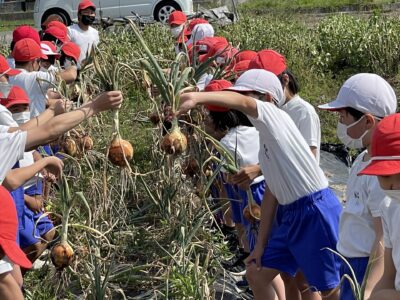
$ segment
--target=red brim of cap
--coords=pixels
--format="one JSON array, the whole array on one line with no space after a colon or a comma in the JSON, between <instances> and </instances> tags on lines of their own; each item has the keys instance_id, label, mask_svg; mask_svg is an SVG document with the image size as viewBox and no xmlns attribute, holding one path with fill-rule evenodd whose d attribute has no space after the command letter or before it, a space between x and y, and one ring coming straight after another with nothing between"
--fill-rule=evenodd
<instances>
[{"instance_id":1,"label":"red brim of cap","mask_svg":"<svg viewBox=\"0 0 400 300\"><path fill-rule=\"evenodd\" d=\"M367 167L360 172L359 171L358 176L363 175L387 176L398 174L400 173L400 160L375 160L377 161L372 161Z\"/></svg>"},{"instance_id":2,"label":"red brim of cap","mask_svg":"<svg viewBox=\"0 0 400 300\"><path fill-rule=\"evenodd\" d=\"M21 71L16 69L10 69L10 70L4 73L5 74L11 76L15 76L21 73Z\"/></svg>"},{"instance_id":3,"label":"red brim of cap","mask_svg":"<svg viewBox=\"0 0 400 300\"><path fill-rule=\"evenodd\" d=\"M48 56L42 53L40 58L47 60L48 58Z\"/></svg>"},{"instance_id":4,"label":"red brim of cap","mask_svg":"<svg viewBox=\"0 0 400 300\"><path fill-rule=\"evenodd\" d=\"M228 108L223 107L219 106L211 105L205 105L205 106L209 111L218 112L227 112L231 110Z\"/></svg>"},{"instance_id":5,"label":"red brim of cap","mask_svg":"<svg viewBox=\"0 0 400 300\"><path fill-rule=\"evenodd\" d=\"M179 26L185 23L185 21L179 20L173 20L175 21L171 21L170 25L179 25Z\"/></svg>"},{"instance_id":6,"label":"red brim of cap","mask_svg":"<svg viewBox=\"0 0 400 300\"><path fill-rule=\"evenodd\" d=\"M30 269L32 266L32 264L26 256L26 255L17 244L15 241L6 240L2 239L4 240L0 240L0 245L3 250L5 254L10 260L12 262L15 264L20 266L26 269Z\"/></svg>"},{"instance_id":7,"label":"red brim of cap","mask_svg":"<svg viewBox=\"0 0 400 300\"><path fill-rule=\"evenodd\" d=\"M20 99L22 100L13 100L9 102L5 105L3 105L7 108L8 108L14 105L21 104L28 104L28 105L30 104L28 100L24 100Z\"/></svg>"}]
</instances>

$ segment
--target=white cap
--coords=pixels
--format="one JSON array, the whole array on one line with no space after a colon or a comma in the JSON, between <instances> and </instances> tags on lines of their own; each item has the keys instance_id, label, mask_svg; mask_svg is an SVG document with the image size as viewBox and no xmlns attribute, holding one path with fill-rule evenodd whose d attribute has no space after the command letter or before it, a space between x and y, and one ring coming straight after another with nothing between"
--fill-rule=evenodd
<instances>
[{"instance_id":1,"label":"white cap","mask_svg":"<svg viewBox=\"0 0 400 300\"><path fill-rule=\"evenodd\" d=\"M369 113L377 117L384 117L395 113L397 109L397 101L395 93L393 89L388 82L378 75L367 73L361 73L351 77L344 83L339 92L336 100L326 104L318 106L319 108L329 110L336 110L350 107L364 113Z\"/></svg>"},{"instance_id":2,"label":"white cap","mask_svg":"<svg viewBox=\"0 0 400 300\"><path fill-rule=\"evenodd\" d=\"M50 46L45 43L41 43L41 52L46 55L59 55L59 53L53 51L50 47Z\"/></svg>"},{"instance_id":3,"label":"white cap","mask_svg":"<svg viewBox=\"0 0 400 300\"><path fill-rule=\"evenodd\" d=\"M234 86L225 90L244 92L249 92L253 91L258 92L263 94L270 93L278 107L280 107L285 104L285 99L281 83L277 76L271 72L261 69L253 69L245 72L238 78Z\"/></svg>"},{"instance_id":4,"label":"white cap","mask_svg":"<svg viewBox=\"0 0 400 300\"><path fill-rule=\"evenodd\" d=\"M214 30L211 24L199 24L193 27L191 38L188 40L187 45L193 44L193 42L196 42L201 40L207 37L214 37Z\"/></svg>"}]
</instances>

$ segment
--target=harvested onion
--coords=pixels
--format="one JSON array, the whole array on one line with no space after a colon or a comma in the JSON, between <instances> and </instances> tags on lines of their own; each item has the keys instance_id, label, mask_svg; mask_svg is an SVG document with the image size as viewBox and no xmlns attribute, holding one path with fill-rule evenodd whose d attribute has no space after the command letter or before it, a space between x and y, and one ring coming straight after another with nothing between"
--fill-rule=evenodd
<instances>
[{"instance_id":1,"label":"harvested onion","mask_svg":"<svg viewBox=\"0 0 400 300\"><path fill-rule=\"evenodd\" d=\"M258 204L254 203L248 205L244 208L243 213L245 219L252 223L254 223L260 220L261 216L261 208Z\"/></svg>"},{"instance_id":2,"label":"harvested onion","mask_svg":"<svg viewBox=\"0 0 400 300\"><path fill-rule=\"evenodd\" d=\"M63 148L65 153L73 157L76 156L78 149L75 141L72 137L68 136L67 136L64 141L62 146Z\"/></svg>"},{"instance_id":3,"label":"harvested onion","mask_svg":"<svg viewBox=\"0 0 400 300\"><path fill-rule=\"evenodd\" d=\"M174 126L172 132L164 136L164 137L161 144L161 149L167 153L168 154L173 154L178 155L186 151L187 147L187 140L186 136L182 133L178 126Z\"/></svg>"},{"instance_id":4,"label":"harvested onion","mask_svg":"<svg viewBox=\"0 0 400 300\"><path fill-rule=\"evenodd\" d=\"M87 135L85 135L80 139L80 143L83 150L85 151L89 151L93 149L94 143L91 137Z\"/></svg>"},{"instance_id":5,"label":"harvested onion","mask_svg":"<svg viewBox=\"0 0 400 300\"><path fill-rule=\"evenodd\" d=\"M127 162L129 162L133 157L134 151L132 145L127 141L119 137L115 137L110 144L108 156L109 160L115 165L123 167L127 166Z\"/></svg>"},{"instance_id":6,"label":"harvested onion","mask_svg":"<svg viewBox=\"0 0 400 300\"><path fill-rule=\"evenodd\" d=\"M54 266L58 269L62 269L68 267L71 263L73 259L74 255L74 252L72 248L68 243L69 242L60 242L53 246L53 247L51 251L51 259Z\"/></svg>"}]
</instances>

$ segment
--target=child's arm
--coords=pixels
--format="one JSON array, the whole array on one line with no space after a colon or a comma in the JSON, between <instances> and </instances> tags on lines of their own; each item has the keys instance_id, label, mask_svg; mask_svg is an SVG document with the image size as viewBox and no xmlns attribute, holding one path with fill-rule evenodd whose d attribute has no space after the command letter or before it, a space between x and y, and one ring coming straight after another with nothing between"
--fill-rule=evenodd
<instances>
[{"instance_id":1,"label":"child's arm","mask_svg":"<svg viewBox=\"0 0 400 300\"><path fill-rule=\"evenodd\" d=\"M370 256L369 263L372 263L371 267L367 282L366 288L364 294L366 299L370 296L372 291L378 282L382 277L384 265L384 255L383 238L383 234L382 221L380 217L374 217L373 219L375 235L375 239L372 250Z\"/></svg>"},{"instance_id":2,"label":"child's arm","mask_svg":"<svg viewBox=\"0 0 400 300\"><path fill-rule=\"evenodd\" d=\"M37 117L32 119L25 123L20 125L19 128L21 130L26 131L39 126L45 123L55 116L64 112L65 101L61 99L55 99L57 100L52 100L51 99L49 108L47 109Z\"/></svg>"},{"instance_id":3,"label":"child's arm","mask_svg":"<svg viewBox=\"0 0 400 300\"><path fill-rule=\"evenodd\" d=\"M23 300L24 298L21 289L18 284L17 282L12 275L10 271L6 273L0 274L0 299L8 299Z\"/></svg>"},{"instance_id":4,"label":"child's arm","mask_svg":"<svg viewBox=\"0 0 400 300\"><path fill-rule=\"evenodd\" d=\"M235 92L225 91L219 92L200 92L186 93L181 95L180 98L181 103L177 114L182 114L199 105L209 104L214 105L225 107L237 110L242 112L254 118L258 117L257 105L256 100L252 98Z\"/></svg>"},{"instance_id":5,"label":"child's arm","mask_svg":"<svg viewBox=\"0 0 400 300\"><path fill-rule=\"evenodd\" d=\"M41 212L43 209L43 200L42 196L36 195L38 196L33 197L26 194L24 194L24 200L25 204L32 212L37 213Z\"/></svg>"},{"instance_id":6,"label":"child's arm","mask_svg":"<svg viewBox=\"0 0 400 300\"><path fill-rule=\"evenodd\" d=\"M394 289L385 289L373 294L369 299L370 300L400 300L400 292L399 292Z\"/></svg>"},{"instance_id":7,"label":"child's arm","mask_svg":"<svg viewBox=\"0 0 400 300\"><path fill-rule=\"evenodd\" d=\"M277 200L268 187L267 187L265 191L261 205L261 217L259 229L256 246L253 251L245 261L247 265L252 263L256 263L258 269L261 269L261 258L264 252L265 247L269 238L272 227L272 223L275 218L276 211L278 204Z\"/></svg>"},{"instance_id":8,"label":"child's arm","mask_svg":"<svg viewBox=\"0 0 400 300\"><path fill-rule=\"evenodd\" d=\"M29 166L23 168L19 168L13 169L7 173L6 177L2 184L7 190L12 191L21 186L30 179L43 169L45 168L52 173L56 175L60 174L62 170L63 166L63 162L56 157L47 157L41 160L40 160Z\"/></svg>"},{"instance_id":9,"label":"child's arm","mask_svg":"<svg viewBox=\"0 0 400 300\"><path fill-rule=\"evenodd\" d=\"M122 103L123 99L121 92L117 91L109 91L111 92L106 92L99 95L93 100L73 111L56 116L44 124L40 126L27 131L27 137L25 146L25 150L29 150L35 147L49 142L55 139L62 134L75 127L86 119L98 113L108 110L119 108ZM18 130L18 128L10 128L8 132L12 132Z\"/></svg>"},{"instance_id":10,"label":"child's arm","mask_svg":"<svg viewBox=\"0 0 400 300\"><path fill-rule=\"evenodd\" d=\"M68 84L72 83L76 80L77 76L77 67L75 66L71 66L65 70L58 73L57 74L58 76Z\"/></svg>"},{"instance_id":11,"label":"child's arm","mask_svg":"<svg viewBox=\"0 0 400 300\"><path fill-rule=\"evenodd\" d=\"M387 293L387 290L395 290L394 283L395 283L396 271L393 260L392 255L392 248L386 248L385 246L384 255L384 271L382 277L376 285L373 290L371 294L370 300L380 300L385 299L380 297L382 297L381 292L384 294ZM397 299L395 298L386 298L389 299Z\"/></svg>"}]
</instances>

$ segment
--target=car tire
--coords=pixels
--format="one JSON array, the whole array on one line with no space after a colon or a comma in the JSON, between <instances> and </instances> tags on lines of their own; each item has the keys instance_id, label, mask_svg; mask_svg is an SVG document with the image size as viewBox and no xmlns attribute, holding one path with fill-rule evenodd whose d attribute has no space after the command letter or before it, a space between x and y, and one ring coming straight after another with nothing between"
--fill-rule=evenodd
<instances>
[{"instance_id":1,"label":"car tire","mask_svg":"<svg viewBox=\"0 0 400 300\"><path fill-rule=\"evenodd\" d=\"M155 20L165 24L168 20L169 14L176 10L181 10L180 6L175 2L173 1L161 1L156 7L154 11L154 18Z\"/></svg>"},{"instance_id":2,"label":"car tire","mask_svg":"<svg viewBox=\"0 0 400 300\"><path fill-rule=\"evenodd\" d=\"M57 15L61 17L63 21L63 23L67 25L67 26L71 25L72 22L70 17L68 14L68 13L63 10L59 9L50 9L44 13L42 17L41 24L43 24L50 15Z\"/></svg>"}]
</instances>

